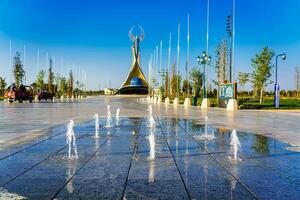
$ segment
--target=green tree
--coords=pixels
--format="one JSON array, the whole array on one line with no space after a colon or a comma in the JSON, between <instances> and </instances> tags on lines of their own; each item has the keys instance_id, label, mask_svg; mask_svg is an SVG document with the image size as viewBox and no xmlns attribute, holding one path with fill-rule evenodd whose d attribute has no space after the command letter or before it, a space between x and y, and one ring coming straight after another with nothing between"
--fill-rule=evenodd
<instances>
[{"instance_id":1,"label":"green tree","mask_svg":"<svg viewBox=\"0 0 300 200\"><path fill-rule=\"evenodd\" d=\"M7 85L5 78L0 77L0 94L3 98L4 95L5 89Z\"/></svg>"},{"instance_id":2,"label":"green tree","mask_svg":"<svg viewBox=\"0 0 300 200\"><path fill-rule=\"evenodd\" d=\"M16 52L16 54L14 58L13 73L16 86L18 87L23 83L25 76L25 70L24 70L22 62L20 57L20 53L18 52Z\"/></svg>"},{"instance_id":3,"label":"green tree","mask_svg":"<svg viewBox=\"0 0 300 200\"><path fill-rule=\"evenodd\" d=\"M192 90L191 84L190 81L189 81L185 79L184 81L183 79L182 85L182 89L183 93L187 94L191 94Z\"/></svg>"},{"instance_id":4,"label":"green tree","mask_svg":"<svg viewBox=\"0 0 300 200\"><path fill-rule=\"evenodd\" d=\"M59 91L59 87L60 81L61 78L59 74L57 73L54 78L54 81L56 88L54 89L56 92Z\"/></svg>"},{"instance_id":5,"label":"green tree","mask_svg":"<svg viewBox=\"0 0 300 200\"><path fill-rule=\"evenodd\" d=\"M190 80L193 87L192 86L193 90L193 96L196 97L200 96L200 91L203 84L203 73L201 73L200 68L196 67L194 67L189 73L190 75L190 79L192 80Z\"/></svg>"},{"instance_id":6,"label":"green tree","mask_svg":"<svg viewBox=\"0 0 300 200\"><path fill-rule=\"evenodd\" d=\"M241 92L245 91L244 90L244 88L246 84L249 80L250 74L248 73L239 72L238 77L239 78L237 78L241 87Z\"/></svg>"},{"instance_id":7,"label":"green tree","mask_svg":"<svg viewBox=\"0 0 300 200\"><path fill-rule=\"evenodd\" d=\"M38 90L40 91L45 89L45 83L44 81L46 72L44 70L40 70L37 75L35 83L36 85L37 90Z\"/></svg>"},{"instance_id":8,"label":"green tree","mask_svg":"<svg viewBox=\"0 0 300 200\"><path fill-rule=\"evenodd\" d=\"M295 69L295 75L296 89L297 97L299 97L300 83L300 70L297 66Z\"/></svg>"},{"instance_id":9,"label":"green tree","mask_svg":"<svg viewBox=\"0 0 300 200\"><path fill-rule=\"evenodd\" d=\"M68 88L68 86L67 81L65 77L60 77L59 82L59 90L61 94L61 95L65 94Z\"/></svg>"},{"instance_id":10,"label":"green tree","mask_svg":"<svg viewBox=\"0 0 300 200\"><path fill-rule=\"evenodd\" d=\"M177 93L177 90L179 95L180 93L181 77L180 75L174 74L173 76L172 74L171 85L172 93L173 97L176 97Z\"/></svg>"},{"instance_id":11,"label":"green tree","mask_svg":"<svg viewBox=\"0 0 300 200\"><path fill-rule=\"evenodd\" d=\"M69 97L71 97L73 93L74 89L74 81L73 72L71 71L69 72L68 87L68 93Z\"/></svg>"},{"instance_id":12,"label":"green tree","mask_svg":"<svg viewBox=\"0 0 300 200\"><path fill-rule=\"evenodd\" d=\"M216 53L216 61L215 68L217 80L215 81L214 81L217 85L228 82L227 73L228 75L228 49L226 40L222 40L222 42L217 46Z\"/></svg>"},{"instance_id":13,"label":"green tree","mask_svg":"<svg viewBox=\"0 0 300 200\"><path fill-rule=\"evenodd\" d=\"M273 58L274 54L273 50L265 46L260 54L256 54L255 56L256 57L251 60L253 69L252 75L251 73L253 87L254 89L254 93L255 97L259 97L260 104L262 103L263 99L263 97L264 89L267 85L272 83L270 79L272 75L271 71L274 66L271 62L272 58Z\"/></svg>"},{"instance_id":14,"label":"green tree","mask_svg":"<svg viewBox=\"0 0 300 200\"><path fill-rule=\"evenodd\" d=\"M50 57L50 61L49 64L50 62L48 73L48 90L50 93L54 93L54 77L55 79L54 73L52 68L53 68L52 60Z\"/></svg>"}]
</instances>

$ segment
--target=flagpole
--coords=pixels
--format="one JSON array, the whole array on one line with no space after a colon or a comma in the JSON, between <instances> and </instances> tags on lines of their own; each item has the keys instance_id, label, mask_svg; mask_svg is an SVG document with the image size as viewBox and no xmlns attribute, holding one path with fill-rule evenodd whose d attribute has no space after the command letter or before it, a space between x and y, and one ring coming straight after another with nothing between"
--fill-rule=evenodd
<instances>
[{"instance_id":1,"label":"flagpole","mask_svg":"<svg viewBox=\"0 0 300 200\"><path fill-rule=\"evenodd\" d=\"M13 66L12 68L12 44L11 39L9 44L10 46L10 66L11 70L12 70ZM12 73L13 75L12 71L11 71L10 79L11 85L13 81L13 79L12 81L13 77Z\"/></svg>"},{"instance_id":2,"label":"flagpole","mask_svg":"<svg viewBox=\"0 0 300 200\"><path fill-rule=\"evenodd\" d=\"M36 72L38 75L39 71L39 55L40 57L39 47L37 50L37 63L36 70L37 70Z\"/></svg>"},{"instance_id":3,"label":"flagpole","mask_svg":"<svg viewBox=\"0 0 300 200\"><path fill-rule=\"evenodd\" d=\"M188 28L187 33L187 58L186 73L186 79L188 84L187 87L187 97L189 97L189 87L188 76L188 72L190 61L190 15L188 12L188 25L187 30Z\"/></svg>"},{"instance_id":4,"label":"flagpole","mask_svg":"<svg viewBox=\"0 0 300 200\"><path fill-rule=\"evenodd\" d=\"M160 85L161 89L163 84L162 69L162 54L163 42L161 39L160 44L160 77L161 75L160 82L161 82Z\"/></svg>"},{"instance_id":5,"label":"flagpole","mask_svg":"<svg viewBox=\"0 0 300 200\"><path fill-rule=\"evenodd\" d=\"M26 83L26 45L24 45L23 48L23 54L24 64L25 78L25 85Z\"/></svg>"},{"instance_id":6,"label":"flagpole","mask_svg":"<svg viewBox=\"0 0 300 200\"><path fill-rule=\"evenodd\" d=\"M170 79L169 75L170 77L170 73L171 65L170 67L171 52L171 45L172 35L173 34L169 33L169 42L168 57L168 96L169 98L170 90Z\"/></svg>"},{"instance_id":7,"label":"flagpole","mask_svg":"<svg viewBox=\"0 0 300 200\"><path fill-rule=\"evenodd\" d=\"M178 29L178 37L177 52L177 96L179 99L179 70L180 54L180 24L179 22Z\"/></svg>"}]
</instances>

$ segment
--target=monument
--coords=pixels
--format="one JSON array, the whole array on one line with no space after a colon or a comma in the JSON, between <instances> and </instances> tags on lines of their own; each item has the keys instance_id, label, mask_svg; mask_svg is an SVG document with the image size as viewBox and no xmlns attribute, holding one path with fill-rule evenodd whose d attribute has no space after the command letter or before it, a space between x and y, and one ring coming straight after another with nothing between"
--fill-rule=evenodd
<instances>
[{"instance_id":1,"label":"monument","mask_svg":"<svg viewBox=\"0 0 300 200\"><path fill-rule=\"evenodd\" d=\"M134 26L130 29L129 33L129 37L133 43L132 50L133 62L130 70L125 81L117 92L116 95L146 95L148 94L148 90L149 84L143 73L141 68L140 55L140 51L139 47L140 41L143 41L144 37L144 31L142 27L140 26ZM137 27L140 32L140 35L134 35L133 32Z\"/></svg>"}]
</instances>

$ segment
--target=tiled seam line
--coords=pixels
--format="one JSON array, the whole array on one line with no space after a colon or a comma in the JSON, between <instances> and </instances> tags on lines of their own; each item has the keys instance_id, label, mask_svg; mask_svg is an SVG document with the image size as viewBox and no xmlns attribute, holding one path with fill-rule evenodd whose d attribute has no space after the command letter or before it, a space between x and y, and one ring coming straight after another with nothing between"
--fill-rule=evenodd
<instances>
[{"instance_id":1,"label":"tiled seam line","mask_svg":"<svg viewBox=\"0 0 300 200\"><path fill-rule=\"evenodd\" d=\"M157 120L159 123L158 122L159 126L160 130L161 128L161 132L163 136L169 150L169 152L171 155L174 163L176 167L178 173L185 189L188 196L190 200L192 199L186 185L178 166L172 151L170 147L166 137L165 136L164 132L161 125L160 119L157 116Z\"/></svg>"},{"instance_id":2,"label":"tiled seam line","mask_svg":"<svg viewBox=\"0 0 300 200\"><path fill-rule=\"evenodd\" d=\"M228 173L239 183L243 186L242 187L248 191L255 199L259 199L255 194L255 193L251 191L248 187L232 174L225 166L212 155L211 154L206 148L203 148L202 144L197 141L198 140L192 139L205 151L206 151L209 156L214 160ZM180 128L184 130L187 134L191 134L185 130L184 127L180 126L182 125L180 124L176 121L176 122Z\"/></svg>"}]
</instances>

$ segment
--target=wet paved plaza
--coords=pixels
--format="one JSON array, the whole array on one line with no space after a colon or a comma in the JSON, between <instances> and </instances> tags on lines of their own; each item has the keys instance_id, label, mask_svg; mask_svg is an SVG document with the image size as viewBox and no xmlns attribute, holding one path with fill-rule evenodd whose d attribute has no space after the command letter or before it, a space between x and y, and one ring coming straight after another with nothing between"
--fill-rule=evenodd
<instances>
[{"instance_id":1,"label":"wet paved plaza","mask_svg":"<svg viewBox=\"0 0 300 200\"><path fill-rule=\"evenodd\" d=\"M148 111L147 113L148 104L141 104L136 102L137 98L117 97L111 97L96 97L88 98L82 101L67 102L67 101L62 102L57 99L54 103L50 102L14 104L10 104L6 102L0 102L0 151L8 147L19 145L38 137L49 134L58 124L65 124L70 119L74 119L77 124L91 118L97 112L101 117L105 117L106 113L106 105L110 103L114 116L114 111L118 108L122 109L120 115L124 117L148 117ZM173 105L166 106L163 104L154 104L153 109L154 115L160 117L194 119L200 124L204 123L204 116L208 116L210 126L218 128L236 129L242 131L264 135L298 146L300 146L300 110L288 111L268 111L240 110L236 112L228 112L222 109L212 108L206 110L202 110L198 107L191 107L185 110L183 106L174 107Z\"/></svg>"},{"instance_id":2,"label":"wet paved plaza","mask_svg":"<svg viewBox=\"0 0 300 200\"><path fill-rule=\"evenodd\" d=\"M204 134L204 125L195 120L175 119L169 119L162 117L155 117L156 124L154 143L150 141L150 130L147 125L147 118L141 117L134 117L130 118L122 117L118 125L111 128L105 128L106 118L100 118L100 138L96 139L94 135L94 120L89 120L75 126L79 158L78 160L70 160L66 158L67 150L65 135L65 126L61 125L54 126L47 135L28 143L0 151L0 199L145 199L300 199L300 153L289 151L289 145L265 136L238 132L238 136L242 146L242 151L237 155L242 161L234 161L227 158L231 155L230 136L231 130L208 127L208 132L215 134L215 139L209 141L199 140L197 136Z\"/></svg>"}]
</instances>

